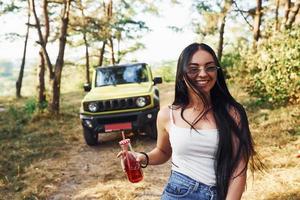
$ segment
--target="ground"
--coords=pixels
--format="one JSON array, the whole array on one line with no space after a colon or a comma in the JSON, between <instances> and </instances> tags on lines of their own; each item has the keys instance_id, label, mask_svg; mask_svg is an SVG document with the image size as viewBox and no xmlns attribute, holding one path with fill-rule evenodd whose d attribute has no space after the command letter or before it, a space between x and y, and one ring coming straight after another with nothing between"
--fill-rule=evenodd
<instances>
[{"instance_id":1,"label":"ground","mask_svg":"<svg viewBox=\"0 0 300 200\"><path fill-rule=\"evenodd\" d=\"M109 200L158 200L167 181L170 171L170 162L157 166L149 166L143 170L144 176L143 181L133 184L128 182L121 168L120 161L116 156L120 149L118 142L122 138L118 132L100 136L100 144L94 147L87 146L83 140L82 131L78 115L78 107L83 94L73 93L62 96L62 115L58 118L53 119L43 114L35 116L19 129L12 129L2 123L2 131L5 137L0 135L2 153L0 157L1 165L6 167L0 167L0 199L15 199L82 200L90 199ZM250 124L257 150L268 169L263 173L257 171L253 179L249 169L247 189L243 196L243 200L261 199L268 200L300 200L300 158L297 158L296 153L300 149L299 118L299 108L295 106L273 109L264 108L254 109L248 104ZM155 146L155 142L146 136L129 136L132 141L132 145L135 151L149 151ZM161 106L167 105L173 100L173 84L164 84L160 86L161 92ZM240 91L233 90L233 95L239 99L245 99L245 94ZM15 130L23 134L9 135ZM6 106L0 106L3 114ZM8 114L16 112L10 110Z\"/></svg>"}]
</instances>

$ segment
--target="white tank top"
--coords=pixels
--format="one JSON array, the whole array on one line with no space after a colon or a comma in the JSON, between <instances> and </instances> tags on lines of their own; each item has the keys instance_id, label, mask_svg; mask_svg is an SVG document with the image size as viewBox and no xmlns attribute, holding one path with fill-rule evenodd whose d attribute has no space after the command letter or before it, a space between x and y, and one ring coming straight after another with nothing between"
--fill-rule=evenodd
<instances>
[{"instance_id":1,"label":"white tank top","mask_svg":"<svg viewBox=\"0 0 300 200\"><path fill-rule=\"evenodd\" d=\"M216 183L215 171L214 169L215 155L217 150L219 138L218 137L218 129L199 129L195 130L188 128L179 127L174 124L172 109L170 109L170 114L171 126L169 132L169 138L172 149L172 170L179 172L188 176L193 179L203 183L207 185L215 185Z\"/></svg>"}]
</instances>

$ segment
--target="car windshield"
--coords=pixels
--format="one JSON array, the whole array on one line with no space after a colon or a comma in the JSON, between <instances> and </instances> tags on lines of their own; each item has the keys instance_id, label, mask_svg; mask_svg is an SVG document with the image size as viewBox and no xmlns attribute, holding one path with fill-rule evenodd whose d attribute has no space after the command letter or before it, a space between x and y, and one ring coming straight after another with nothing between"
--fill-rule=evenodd
<instances>
[{"instance_id":1,"label":"car windshield","mask_svg":"<svg viewBox=\"0 0 300 200\"><path fill-rule=\"evenodd\" d=\"M140 64L141 65L122 66L118 66L106 68L99 68L97 69L96 78L96 87L111 85L124 84L135 83L148 82L148 75L146 67L144 65Z\"/></svg>"}]
</instances>

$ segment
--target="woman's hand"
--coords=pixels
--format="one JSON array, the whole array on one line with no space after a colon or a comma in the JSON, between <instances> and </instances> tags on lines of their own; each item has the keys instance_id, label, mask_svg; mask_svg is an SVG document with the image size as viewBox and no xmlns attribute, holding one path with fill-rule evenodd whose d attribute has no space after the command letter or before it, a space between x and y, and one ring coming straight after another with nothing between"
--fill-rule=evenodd
<instances>
[{"instance_id":1,"label":"woman's hand","mask_svg":"<svg viewBox=\"0 0 300 200\"><path fill-rule=\"evenodd\" d=\"M125 152L124 151L120 151L117 155L117 158L121 157ZM123 171L126 172L125 167L122 160L121 161L121 166Z\"/></svg>"},{"instance_id":2,"label":"woman's hand","mask_svg":"<svg viewBox=\"0 0 300 200\"><path fill-rule=\"evenodd\" d=\"M147 163L147 159L145 155L141 153L137 152L135 152L136 161L140 163L140 165L145 165ZM118 158L125 154L125 151L121 151L117 154L117 158ZM122 165L123 170L125 170L124 166Z\"/></svg>"},{"instance_id":3,"label":"woman's hand","mask_svg":"<svg viewBox=\"0 0 300 200\"><path fill-rule=\"evenodd\" d=\"M136 154L136 161L140 163L140 165L147 165L148 164L147 161L146 155L145 155L141 153L136 152L135 156Z\"/></svg>"},{"instance_id":4,"label":"woman's hand","mask_svg":"<svg viewBox=\"0 0 300 200\"><path fill-rule=\"evenodd\" d=\"M117 159L118 158L122 155L124 151L120 151L117 155Z\"/></svg>"}]
</instances>

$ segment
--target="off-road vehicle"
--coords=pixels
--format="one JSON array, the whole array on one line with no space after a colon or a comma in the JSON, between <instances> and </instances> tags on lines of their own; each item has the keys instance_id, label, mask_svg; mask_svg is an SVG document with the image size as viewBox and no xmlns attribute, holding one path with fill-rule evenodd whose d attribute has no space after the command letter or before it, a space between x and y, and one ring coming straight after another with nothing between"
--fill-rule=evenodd
<instances>
[{"instance_id":1,"label":"off-road vehicle","mask_svg":"<svg viewBox=\"0 0 300 200\"><path fill-rule=\"evenodd\" d=\"M157 136L156 123L157 114L160 108L159 91L155 84L162 83L162 77L157 77L153 78L151 68L145 63L137 63L133 64L128 64L111 66L99 67L95 68L92 83L84 85L84 90L88 92L82 101L80 111L80 118L82 123L84 139L88 145L96 145L98 142L98 135L110 132L117 132L124 131L136 133L145 133L155 140Z\"/></svg>"}]
</instances>

